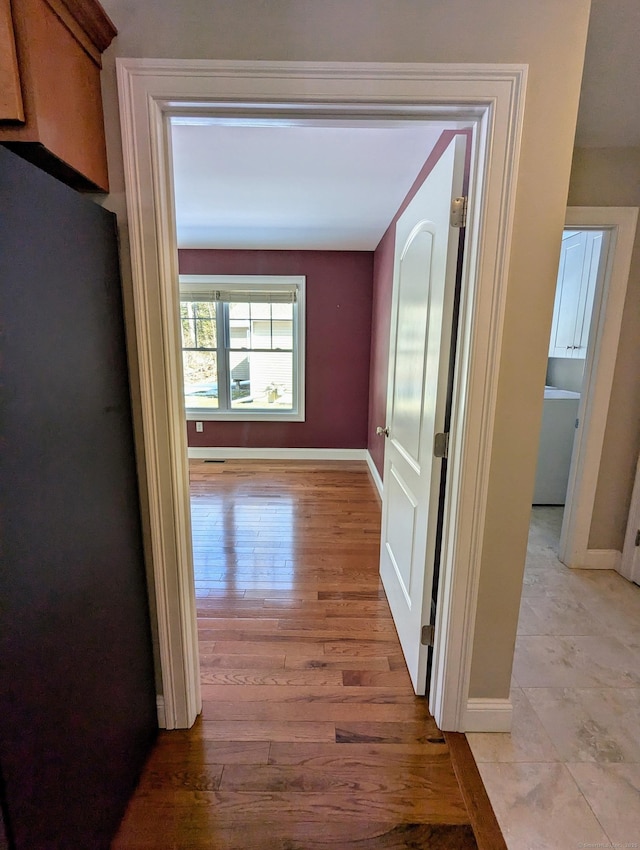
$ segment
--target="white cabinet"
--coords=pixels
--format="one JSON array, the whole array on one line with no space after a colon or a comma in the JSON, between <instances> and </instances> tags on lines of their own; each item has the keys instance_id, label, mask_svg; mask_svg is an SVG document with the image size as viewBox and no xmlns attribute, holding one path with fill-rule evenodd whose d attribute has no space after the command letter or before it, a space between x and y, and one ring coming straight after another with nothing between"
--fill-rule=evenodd
<instances>
[{"instance_id":1,"label":"white cabinet","mask_svg":"<svg viewBox=\"0 0 640 850\"><path fill-rule=\"evenodd\" d=\"M549 352L549 357L560 358L586 358L586 353L603 236L602 231L564 231L557 284Z\"/></svg>"}]
</instances>

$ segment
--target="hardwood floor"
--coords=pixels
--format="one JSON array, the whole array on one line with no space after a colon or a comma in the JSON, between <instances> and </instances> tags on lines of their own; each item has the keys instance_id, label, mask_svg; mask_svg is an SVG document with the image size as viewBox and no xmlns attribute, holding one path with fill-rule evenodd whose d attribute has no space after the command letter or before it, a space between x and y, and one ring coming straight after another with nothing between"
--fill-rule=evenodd
<instances>
[{"instance_id":1,"label":"hardwood floor","mask_svg":"<svg viewBox=\"0 0 640 850\"><path fill-rule=\"evenodd\" d=\"M378 574L380 505L364 463L235 461L210 463L191 462L193 535L204 712L192 730L162 733L113 846L113 850L328 850L416 848L475 850L477 846L466 801L453 768L448 745L428 711L426 701L414 696Z\"/></svg>"}]
</instances>

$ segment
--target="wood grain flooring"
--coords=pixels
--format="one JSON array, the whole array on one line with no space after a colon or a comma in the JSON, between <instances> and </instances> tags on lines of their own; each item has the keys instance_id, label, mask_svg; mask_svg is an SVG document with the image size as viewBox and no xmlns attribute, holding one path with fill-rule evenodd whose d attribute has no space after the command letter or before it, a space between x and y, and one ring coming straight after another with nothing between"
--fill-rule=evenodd
<instances>
[{"instance_id":1,"label":"wood grain flooring","mask_svg":"<svg viewBox=\"0 0 640 850\"><path fill-rule=\"evenodd\" d=\"M233 461L212 464L191 461L192 521L204 712L192 730L162 733L113 845L113 850L388 850L404 848L476 850L470 799L463 796L447 743L428 711L426 700L414 696L377 571L381 507L364 463Z\"/></svg>"}]
</instances>

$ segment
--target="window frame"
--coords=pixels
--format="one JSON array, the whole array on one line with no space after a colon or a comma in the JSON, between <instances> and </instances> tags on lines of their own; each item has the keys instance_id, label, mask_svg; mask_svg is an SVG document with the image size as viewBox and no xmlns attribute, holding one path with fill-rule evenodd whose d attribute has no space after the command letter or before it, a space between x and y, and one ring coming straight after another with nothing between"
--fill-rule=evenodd
<instances>
[{"instance_id":1,"label":"window frame","mask_svg":"<svg viewBox=\"0 0 640 850\"><path fill-rule=\"evenodd\" d=\"M250 410L187 407L184 392L184 369L180 371L182 383L181 391L187 421L305 421L306 277L302 275L186 275L180 274L179 285L188 285L190 292L202 288L203 292L210 292L213 286L222 289L271 291L284 290L289 291L295 286L296 297L293 303L293 341L292 364L293 378L292 409L270 411L266 408ZM218 398L221 402L221 384L220 377L221 363L226 363L227 352L220 356L221 347L227 349L222 341L227 335L226 317L229 311L218 307L216 311L218 370ZM179 340L183 339L180 331Z\"/></svg>"}]
</instances>

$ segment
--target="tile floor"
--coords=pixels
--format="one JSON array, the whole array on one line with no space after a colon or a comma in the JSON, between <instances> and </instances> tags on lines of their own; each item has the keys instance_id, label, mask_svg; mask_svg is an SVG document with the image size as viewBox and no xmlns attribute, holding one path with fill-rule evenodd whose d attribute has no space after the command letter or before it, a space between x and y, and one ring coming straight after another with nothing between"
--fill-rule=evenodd
<instances>
[{"instance_id":1,"label":"tile floor","mask_svg":"<svg viewBox=\"0 0 640 850\"><path fill-rule=\"evenodd\" d=\"M612 571L570 570L557 560L562 508L537 507L533 510L513 672L513 729L511 735L471 733L467 735L509 850L576 850L580 848L640 848L640 588Z\"/></svg>"}]
</instances>

